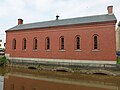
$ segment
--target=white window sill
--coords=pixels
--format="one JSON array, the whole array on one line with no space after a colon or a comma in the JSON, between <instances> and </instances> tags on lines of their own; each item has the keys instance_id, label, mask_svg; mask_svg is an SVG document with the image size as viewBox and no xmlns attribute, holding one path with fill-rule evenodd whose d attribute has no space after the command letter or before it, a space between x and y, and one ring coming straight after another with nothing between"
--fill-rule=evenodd
<instances>
[{"instance_id":1,"label":"white window sill","mask_svg":"<svg viewBox=\"0 0 120 90\"><path fill-rule=\"evenodd\" d=\"M95 49L91 51L95 52L99 52L101 50Z\"/></svg>"},{"instance_id":2,"label":"white window sill","mask_svg":"<svg viewBox=\"0 0 120 90\"><path fill-rule=\"evenodd\" d=\"M80 49L76 49L78 50L74 50L77 52L83 51Z\"/></svg>"},{"instance_id":3,"label":"white window sill","mask_svg":"<svg viewBox=\"0 0 120 90\"><path fill-rule=\"evenodd\" d=\"M34 50L32 51L37 52L39 50Z\"/></svg>"},{"instance_id":4,"label":"white window sill","mask_svg":"<svg viewBox=\"0 0 120 90\"><path fill-rule=\"evenodd\" d=\"M21 50L24 51L28 51L25 49Z\"/></svg>"},{"instance_id":5,"label":"white window sill","mask_svg":"<svg viewBox=\"0 0 120 90\"><path fill-rule=\"evenodd\" d=\"M58 50L61 52L65 52L67 50Z\"/></svg>"},{"instance_id":6,"label":"white window sill","mask_svg":"<svg viewBox=\"0 0 120 90\"><path fill-rule=\"evenodd\" d=\"M52 50L49 49L44 51L49 52Z\"/></svg>"}]
</instances>

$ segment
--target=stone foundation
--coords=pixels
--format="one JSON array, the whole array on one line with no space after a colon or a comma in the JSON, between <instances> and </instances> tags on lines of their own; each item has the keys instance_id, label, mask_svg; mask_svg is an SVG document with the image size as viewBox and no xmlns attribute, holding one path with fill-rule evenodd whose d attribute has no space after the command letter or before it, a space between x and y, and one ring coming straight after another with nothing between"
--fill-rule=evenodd
<instances>
[{"instance_id":1,"label":"stone foundation","mask_svg":"<svg viewBox=\"0 0 120 90\"><path fill-rule=\"evenodd\" d=\"M14 67L20 67L32 69L32 68L37 69L42 69L56 71L61 71L74 72L78 72L86 74L102 73L104 74L111 75L117 76L115 75L120 75L119 73L120 69L120 65L116 64L114 64L115 62L110 61L110 62L108 61L104 62L106 61L99 62L97 61L95 62L91 61L93 62L89 63L85 60L83 63L80 59L79 61L71 60L50 59L39 59L29 58L31 59L27 58L14 58L10 57L8 58L9 60L9 64L7 65ZM98 62L99 63L95 63L97 62ZM109 62L108 64L106 63Z\"/></svg>"}]
</instances>

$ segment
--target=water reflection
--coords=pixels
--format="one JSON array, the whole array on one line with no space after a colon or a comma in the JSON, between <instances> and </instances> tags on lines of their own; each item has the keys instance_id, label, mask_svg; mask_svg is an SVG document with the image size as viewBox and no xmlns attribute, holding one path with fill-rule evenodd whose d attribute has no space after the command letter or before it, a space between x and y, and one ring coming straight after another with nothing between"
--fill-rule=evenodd
<instances>
[{"instance_id":1,"label":"water reflection","mask_svg":"<svg viewBox=\"0 0 120 90\"><path fill-rule=\"evenodd\" d=\"M0 76L0 90L4 90L3 89L4 77L2 76Z\"/></svg>"},{"instance_id":2,"label":"water reflection","mask_svg":"<svg viewBox=\"0 0 120 90\"><path fill-rule=\"evenodd\" d=\"M61 72L50 71L40 70L35 70L23 69L15 68L17 69L10 68L8 68L2 71L6 71L8 73L5 76L4 86L4 90L120 90L120 77L116 77L104 75L85 75L77 73Z\"/></svg>"}]
</instances>

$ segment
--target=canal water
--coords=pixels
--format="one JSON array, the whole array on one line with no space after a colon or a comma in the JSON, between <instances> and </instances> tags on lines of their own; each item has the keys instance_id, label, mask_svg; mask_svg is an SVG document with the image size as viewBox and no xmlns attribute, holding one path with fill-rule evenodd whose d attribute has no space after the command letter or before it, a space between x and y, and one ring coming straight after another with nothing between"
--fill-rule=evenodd
<instances>
[{"instance_id":1,"label":"canal water","mask_svg":"<svg viewBox=\"0 0 120 90\"><path fill-rule=\"evenodd\" d=\"M120 77L104 75L88 75L77 73L64 72L40 70L36 70L15 68L0 68L0 75L1 73L0 80L0 90L3 90L3 86L5 90L120 90Z\"/></svg>"}]
</instances>

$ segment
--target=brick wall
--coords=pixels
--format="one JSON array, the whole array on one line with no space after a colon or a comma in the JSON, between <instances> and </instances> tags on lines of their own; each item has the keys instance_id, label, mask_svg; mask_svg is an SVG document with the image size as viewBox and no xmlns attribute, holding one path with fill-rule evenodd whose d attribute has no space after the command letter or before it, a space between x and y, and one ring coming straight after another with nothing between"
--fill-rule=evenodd
<instances>
[{"instance_id":1,"label":"brick wall","mask_svg":"<svg viewBox=\"0 0 120 90\"><path fill-rule=\"evenodd\" d=\"M34 58L38 58L61 59L65 59L84 60L98 60L115 61L116 59L116 48L115 29L115 22L106 22L102 23L97 23L82 25L75 25L67 26L53 27L36 29L22 30L16 31L6 32L6 52L8 55L9 53L11 57L15 57ZM93 50L93 35L96 34L99 36L99 50ZM75 51L75 37L76 35L80 35L81 41L80 40L81 46L81 50L77 51ZM62 36L64 36L65 40L65 51L60 51L59 48L59 38ZM48 51L45 50L45 38L49 36L51 45L50 46L50 50ZM37 51L34 51L33 48L33 41L34 37L37 37L38 41L38 47ZM26 38L27 42L27 48L26 50L22 50L22 42L23 38ZM15 50L12 49L12 43L14 38L16 39L17 43L17 49Z\"/></svg>"}]
</instances>

